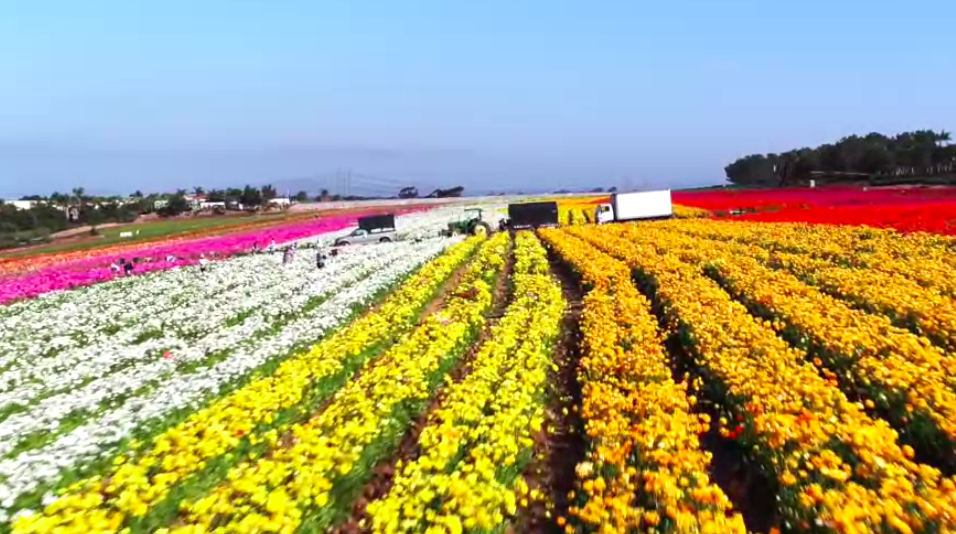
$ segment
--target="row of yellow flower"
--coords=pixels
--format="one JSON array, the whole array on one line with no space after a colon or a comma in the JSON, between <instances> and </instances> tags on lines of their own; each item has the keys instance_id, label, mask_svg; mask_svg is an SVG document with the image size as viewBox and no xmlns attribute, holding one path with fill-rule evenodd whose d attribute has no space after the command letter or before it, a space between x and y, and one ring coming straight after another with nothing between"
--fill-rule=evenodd
<instances>
[{"instance_id":1,"label":"row of yellow flower","mask_svg":"<svg viewBox=\"0 0 956 534\"><path fill-rule=\"evenodd\" d=\"M308 352L291 358L280 365L274 374L254 380L244 387L192 415L180 424L158 435L147 449L118 457L111 472L79 482L67 489L65 494L42 513L19 521L13 526L16 533L58 532L84 534L115 532L130 518L142 517L155 506L165 501L177 485L200 472L212 461L232 453L248 440L274 440L296 417L290 417L279 426L275 415L302 405L311 395L313 403L321 400L319 393L329 394L336 376L346 367L355 367L374 355L376 350L410 328L422 307L433 298L436 291L474 252L484 238L474 237L451 247L440 256L426 264L385 300L377 310L363 316L319 343Z\"/></svg>"},{"instance_id":2,"label":"row of yellow flower","mask_svg":"<svg viewBox=\"0 0 956 534\"><path fill-rule=\"evenodd\" d=\"M594 222L596 205L586 205L584 206L559 204L559 223L561 226L576 225L581 225Z\"/></svg>"},{"instance_id":3,"label":"row of yellow flower","mask_svg":"<svg viewBox=\"0 0 956 534\"><path fill-rule=\"evenodd\" d=\"M492 285L504 267L510 243L509 234L501 233L489 239L479 250L476 257L441 310L429 315L422 324L369 365L332 397L331 403L305 424L295 425L290 432L291 442L273 448L267 456L257 461L237 465L226 476L226 481L202 498L183 502L174 533L198 533L214 529L223 533L273 532L290 533L301 528L311 532L323 531L341 518L357 496L375 464L389 454L413 419L424 409L449 369L475 338L492 303Z\"/></svg>"},{"instance_id":4,"label":"row of yellow flower","mask_svg":"<svg viewBox=\"0 0 956 534\"><path fill-rule=\"evenodd\" d=\"M583 355L579 371L582 384L582 412L590 445L586 461L576 469L585 502L570 511L588 531L627 533L643 527L662 532L746 533L741 515L732 512L730 500L708 477L710 454L701 450L698 435L710 426L707 416L692 413L696 399L687 394L687 384L672 381L668 361L649 302L633 287L628 266L563 231L547 230L541 233L566 262L570 263L590 292L585 296L581 322Z\"/></svg>"},{"instance_id":5,"label":"row of yellow flower","mask_svg":"<svg viewBox=\"0 0 956 534\"><path fill-rule=\"evenodd\" d=\"M847 301L856 307L874 313L884 314L896 324L932 340L938 345L951 351L956 350L956 300L928 288L924 288L911 279L898 275L867 269L841 267L806 255L783 253L772 253L769 258L760 258L773 267L785 269L829 294Z\"/></svg>"},{"instance_id":6,"label":"row of yellow flower","mask_svg":"<svg viewBox=\"0 0 956 534\"><path fill-rule=\"evenodd\" d=\"M735 224L737 234L745 237L742 243L727 240L722 248L735 256L745 255L753 257L770 266L787 270L830 295L846 300L857 308L885 315L896 325L911 329L919 335L924 335L946 349L956 349L956 300L898 274L866 268L843 267L808 255L774 251L774 243L746 237L765 231L766 224ZM940 367L935 361L944 357L941 351L931 348L922 349L918 346L924 342L909 335L903 335L903 341L897 341L902 332L890 330L884 343L913 347L916 355L914 362ZM847 314L843 316L863 317L862 321L872 329L881 331L887 326L885 321L857 313ZM659 227L687 235L681 228L672 225ZM946 370L956 370L955 361ZM704 238L712 247L718 244ZM794 284L785 274L780 276ZM895 234L897 240L904 238ZM951 275L956 277L956 269Z\"/></svg>"},{"instance_id":7,"label":"row of yellow flower","mask_svg":"<svg viewBox=\"0 0 956 534\"><path fill-rule=\"evenodd\" d=\"M802 254L846 266L871 270L893 277L904 277L916 282L921 286L951 297L956 297L956 256L953 252L953 246L939 240L939 236L903 235L893 231L854 227L776 223L771 224L703 221L660 222L661 227L677 228L686 235L757 245L769 250Z\"/></svg>"},{"instance_id":8,"label":"row of yellow flower","mask_svg":"<svg viewBox=\"0 0 956 534\"><path fill-rule=\"evenodd\" d=\"M805 361L806 354L789 346L763 321L756 319L696 267L660 250L682 250L688 241L699 245L700 241L650 229L649 224L572 230L603 249L623 259L649 279L669 321L679 331L682 342L695 359L710 395L720 400L737 426L724 432L740 440L749 457L778 483L778 510L787 531L849 533L878 532L948 532L956 528L956 485L934 468L911 461L913 450L897 445L897 434L884 422L869 418L859 404L852 403Z\"/></svg>"},{"instance_id":9,"label":"row of yellow flower","mask_svg":"<svg viewBox=\"0 0 956 534\"><path fill-rule=\"evenodd\" d=\"M675 217L680 219L697 218L704 218L709 217L713 214L706 209L675 204L673 206L673 213Z\"/></svg>"},{"instance_id":10,"label":"row of yellow flower","mask_svg":"<svg viewBox=\"0 0 956 534\"><path fill-rule=\"evenodd\" d=\"M698 241L694 251L684 255L687 259L707 264L725 284L730 292L758 313L774 320L772 325L785 336L801 345L828 365L879 409L889 413L891 420L929 450L942 450L952 454L956 447L956 359L945 355L927 340L891 325L888 319L853 309L805 284L788 273L767 268L752 258L705 245Z\"/></svg>"},{"instance_id":11,"label":"row of yellow flower","mask_svg":"<svg viewBox=\"0 0 956 534\"><path fill-rule=\"evenodd\" d=\"M836 370L868 398L874 407L889 413L893 421L929 451L942 451L948 457L956 446L956 360L931 344L928 340L896 327L885 317L853 309L832 297L806 285L789 273L770 269L754 258L770 261L768 253L762 249L684 237L677 231L650 229L650 235L670 235L685 259L708 266L722 279L732 292L751 307L774 319L775 328L796 340Z\"/></svg>"},{"instance_id":12,"label":"row of yellow flower","mask_svg":"<svg viewBox=\"0 0 956 534\"><path fill-rule=\"evenodd\" d=\"M464 529L492 530L514 514L519 500L515 491L516 479L531 453L534 433L538 432L543 422L544 391L550 360L550 347L559 330L564 304L560 286L549 276L546 252L532 232L521 232L516 236L513 300L476 355L470 372L462 381L449 386L441 405L433 412L419 439L420 457L401 467L391 489L383 499L368 505L372 533L460 533Z\"/></svg>"},{"instance_id":13,"label":"row of yellow flower","mask_svg":"<svg viewBox=\"0 0 956 534\"><path fill-rule=\"evenodd\" d=\"M862 231L834 230L833 235L851 236L820 242L826 236L817 229L810 234L820 236L814 244L807 240L801 243L803 249L801 253L784 252L795 247L780 246L795 238L794 225L740 224L710 224L697 228L686 226L678 231L708 237L718 232L723 236L736 237L735 241L755 245L773 252L770 265L787 269L807 281L866 310L886 314L896 322L932 339L940 345L951 350L956 348L956 301L951 296L938 292L938 287L952 284L956 278L956 269L937 263L936 280L926 280L932 272L925 270L926 246L914 242L914 238L893 232L872 230L876 238L852 241L852 236L858 236ZM882 265L888 260L891 264L908 263L908 270L919 274L914 278L892 268L848 267L817 258L822 255L812 253L835 244L840 247L840 254L848 254L859 262L859 256L869 256L868 264ZM887 258L888 254L854 253L862 247L869 247L863 250L905 250L908 256L900 259ZM946 255L943 248L936 246L937 255ZM873 242L883 243L875 249ZM921 284L918 278L930 283Z\"/></svg>"}]
</instances>

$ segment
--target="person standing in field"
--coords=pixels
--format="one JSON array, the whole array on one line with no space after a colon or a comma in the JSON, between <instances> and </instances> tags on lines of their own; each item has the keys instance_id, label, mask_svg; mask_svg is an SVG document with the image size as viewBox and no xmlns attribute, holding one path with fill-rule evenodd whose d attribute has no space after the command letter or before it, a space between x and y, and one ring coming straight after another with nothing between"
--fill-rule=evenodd
<instances>
[{"instance_id":1,"label":"person standing in field","mask_svg":"<svg viewBox=\"0 0 956 534\"><path fill-rule=\"evenodd\" d=\"M206 273L207 269L208 260L206 259L204 254L201 254L199 261L200 271L202 273Z\"/></svg>"}]
</instances>

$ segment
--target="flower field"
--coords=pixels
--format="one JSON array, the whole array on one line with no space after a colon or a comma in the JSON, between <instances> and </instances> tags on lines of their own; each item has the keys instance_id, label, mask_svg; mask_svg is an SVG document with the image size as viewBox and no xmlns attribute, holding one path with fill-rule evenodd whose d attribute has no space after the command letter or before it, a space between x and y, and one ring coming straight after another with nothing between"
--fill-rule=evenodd
<instances>
[{"instance_id":1,"label":"flower field","mask_svg":"<svg viewBox=\"0 0 956 534\"><path fill-rule=\"evenodd\" d=\"M13 301L0 309L0 533L30 534L367 533L884 533L956 533L956 240L943 235L846 225L712 219L716 205L684 205L672 220L596 226L576 219L594 200L562 202L560 228L442 239L436 231L458 215L450 207L401 215L402 241L347 247L319 268L305 246L288 265L275 254L247 254L240 235L166 245L184 256L223 251L204 273L189 260L98 283L13 289L38 272L73 277L100 268L101 255L56 261L0 279ZM322 243L349 230L349 221L316 219L269 230L278 242Z\"/></svg>"},{"instance_id":2,"label":"flower field","mask_svg":"<svg viewBox=\"0 0 956 534\"><path fill-rule=\"evenodd\" d=\"M835 186L813 189L738 190L674 192L674 203L722 214L737 210L745 212L737 218L741 220L768 222L800 222L814 224L845 225L866 225L874 227L894 229L904 232L930 232L942 234L956 234L956 188L946 187L917 188L895 187L862 188L858 187Z\"/></svg>"}]
</instances>

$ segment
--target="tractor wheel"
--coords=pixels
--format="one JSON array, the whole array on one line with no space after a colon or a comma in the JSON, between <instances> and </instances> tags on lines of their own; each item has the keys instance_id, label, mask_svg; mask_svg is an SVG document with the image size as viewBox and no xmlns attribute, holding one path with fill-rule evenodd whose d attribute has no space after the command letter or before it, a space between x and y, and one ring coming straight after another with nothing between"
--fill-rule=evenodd
<instances>
[{"instance_id":1,"label":"tractor wheel","mask_svg":"<svg viewBox=\"0 0 956 534\"><path fill-rule=\"evenodd\" d=\"M383 237L378 241L381 243L387 243L391 242L391 239L387 237Z\"/></svg>"},{"instance_id":2,"label":"tractor wheel","mask_svg":"<svg viewBox=\"0 0 956 534\"><path fill-rule=\"evenodd\" d=\"M478 221L472 225L470 234L475 235L487 235L491 233L491 229L489 225L482 221Z\"/></svg>"}]
</instances>

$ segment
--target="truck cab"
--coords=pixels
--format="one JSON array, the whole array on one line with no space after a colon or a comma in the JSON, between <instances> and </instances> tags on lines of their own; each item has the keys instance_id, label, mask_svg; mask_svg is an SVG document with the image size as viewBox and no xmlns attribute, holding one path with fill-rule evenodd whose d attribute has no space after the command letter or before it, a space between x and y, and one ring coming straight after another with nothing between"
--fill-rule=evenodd
<instances>
[{"instance_id":1,"label":"truck cab","mask_svg":"<svg viewBox=\"0 0 956 534\"><path fill-rule=\"evenodd\" d=\"M602 224L615 221L613 206L609 203L601 203L596 207L595 214L595 222L598 224Z\"/></svg>"}]
</instances>

